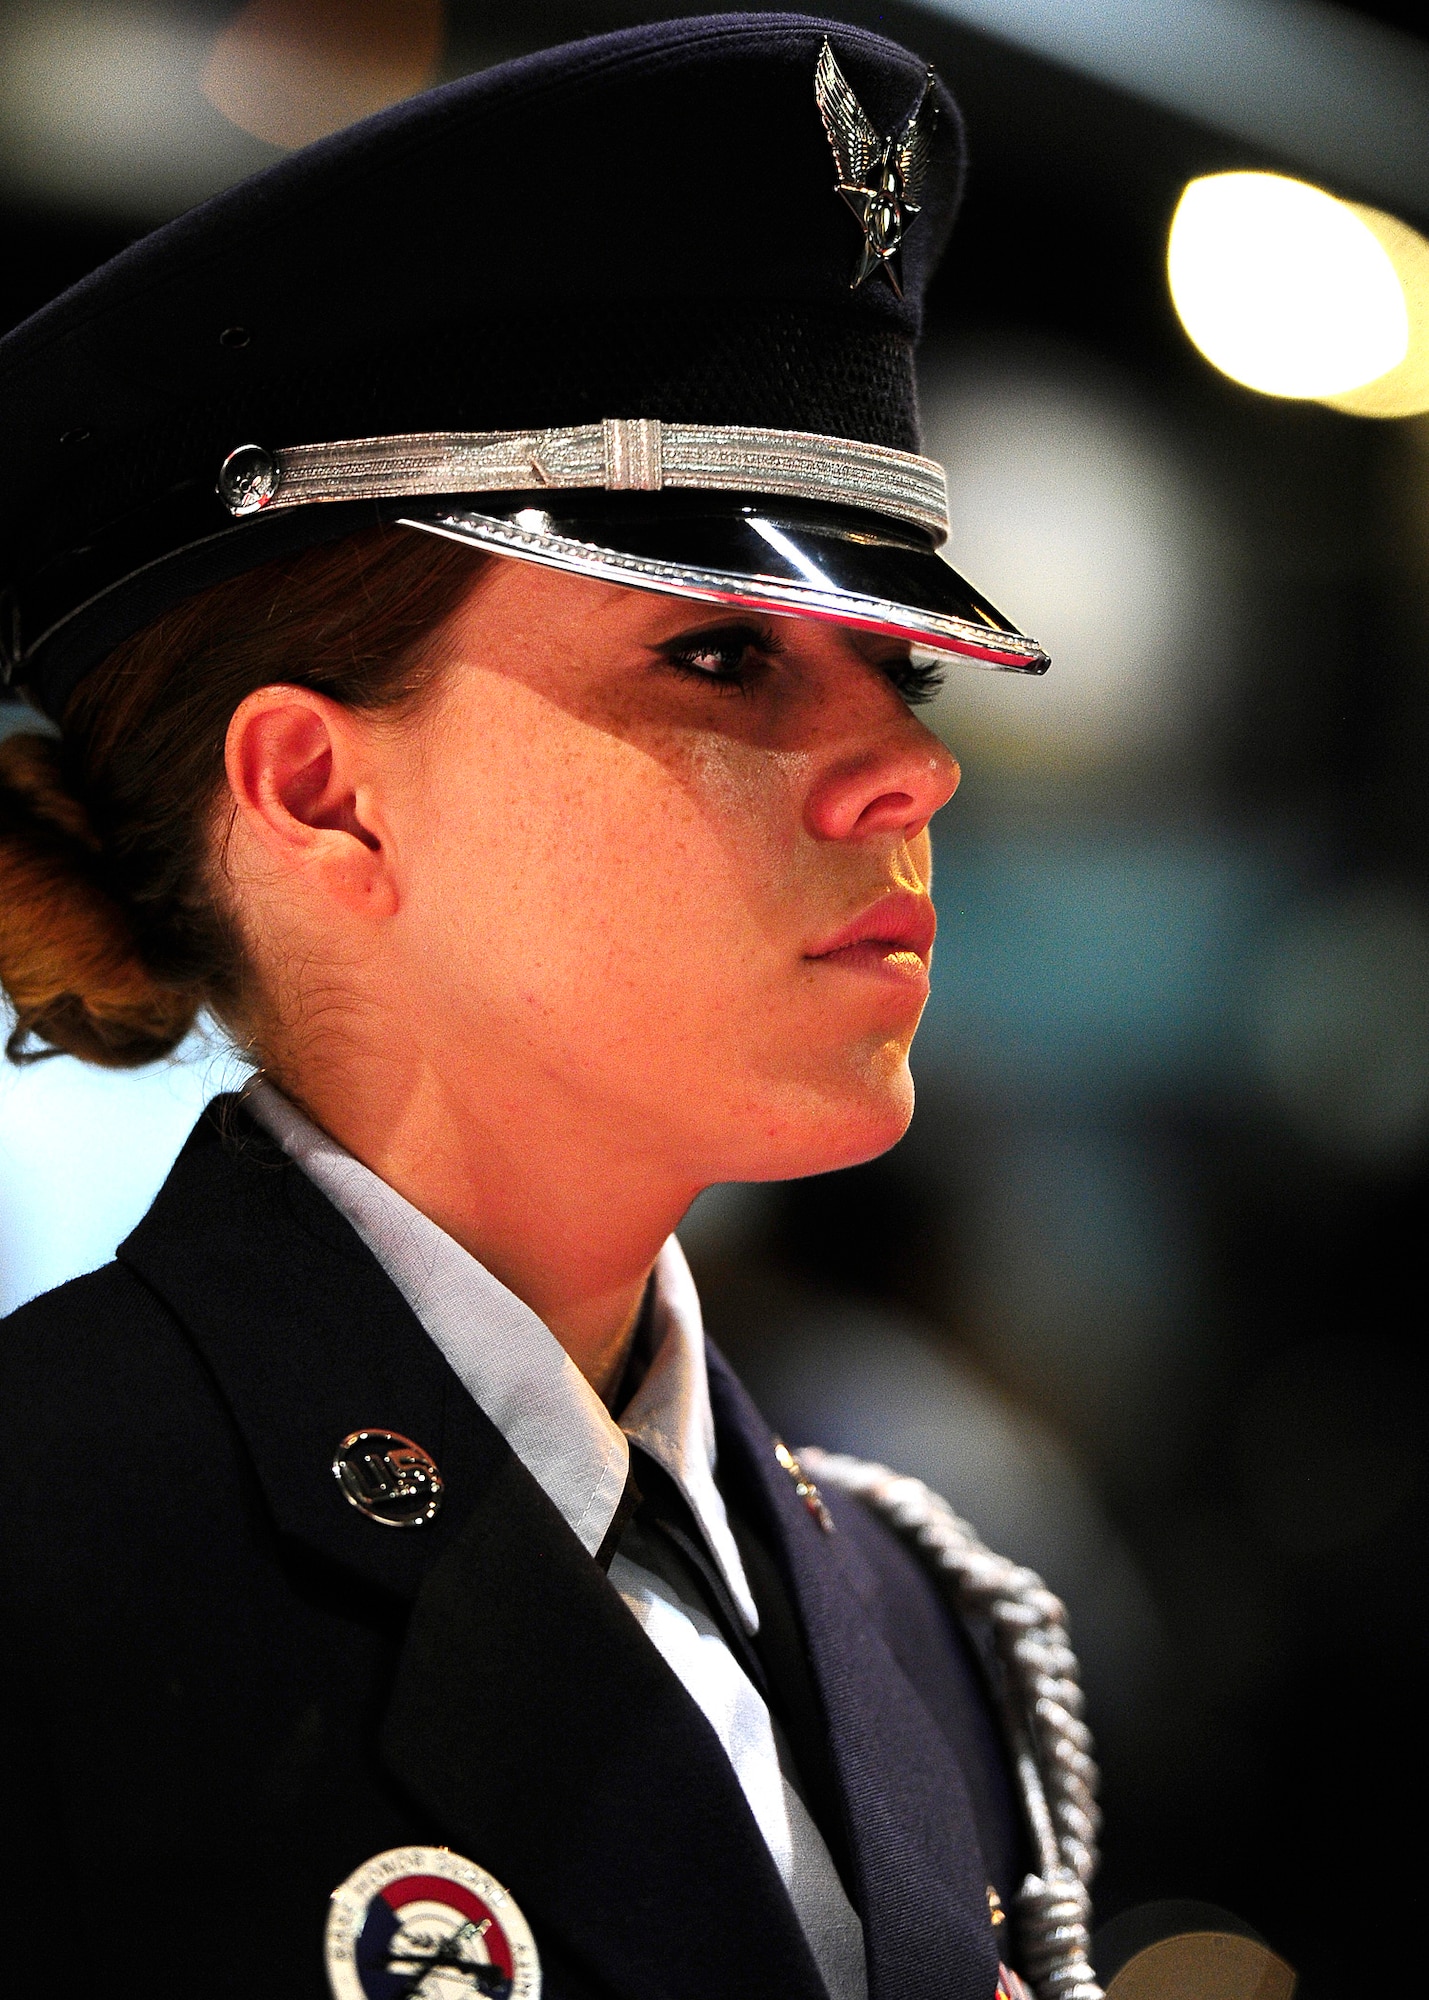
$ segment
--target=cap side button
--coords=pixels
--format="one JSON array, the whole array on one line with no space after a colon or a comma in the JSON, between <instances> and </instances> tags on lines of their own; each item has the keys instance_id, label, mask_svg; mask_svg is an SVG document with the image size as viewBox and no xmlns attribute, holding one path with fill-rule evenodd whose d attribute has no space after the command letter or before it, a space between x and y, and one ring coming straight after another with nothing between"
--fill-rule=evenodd
<instances>
[{"instance_id":1,"label":"cap side button","mask_svg":"<svg viewBox=\"0 0 1429 2000\"><path fill-rule=\"evenodd\" d=\"M279 467L273 454L255 444L244 444L230 452L223 461L218 473L217 492L234 516L247 516L268 506L276 495L280 481Z\"/></svg>"}]
</instances>

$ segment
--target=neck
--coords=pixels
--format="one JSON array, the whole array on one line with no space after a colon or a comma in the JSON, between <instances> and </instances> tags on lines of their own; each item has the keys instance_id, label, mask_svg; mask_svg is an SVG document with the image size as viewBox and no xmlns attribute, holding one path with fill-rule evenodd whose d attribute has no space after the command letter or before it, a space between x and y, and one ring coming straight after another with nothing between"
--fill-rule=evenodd
<instances>
[{"instance_id":1,"label":"neck","mask_svg":"<svg viewBox=\"0 0 1429 2000\"><path fill-rule=\"evenodd\" d=\"M463 1090L431 1064L417 1068L369 1061L354 1075L276 1063L270 1071L277 1085L359 1160L448 1233L540 1316L604 1401L610 1399L623 1373L651 1269L663 1244L698 1189L678 1182L628 1143L614 1144L605 1118L583 1119L569 1102L557 1103L522 1076L518 1092L483 1076L480 1090Z\"/></svg>"}]
</instances>

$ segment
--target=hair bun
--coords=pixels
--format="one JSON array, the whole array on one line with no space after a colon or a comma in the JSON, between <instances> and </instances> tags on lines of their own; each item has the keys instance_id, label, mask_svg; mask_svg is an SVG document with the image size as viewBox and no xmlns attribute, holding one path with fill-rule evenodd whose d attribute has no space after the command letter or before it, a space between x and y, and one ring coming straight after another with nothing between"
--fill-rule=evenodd
<instances>
[{"instance_id":1,"label":"hair bun","mask_svg":"<svg viewBox=\"0 0 1429 2000\"><path fill-rule=\"evenodd\" d=\"M198 1010L196 995L161 983L143 962L129 917L104 880L101 848L83 804L66 783L58 740L35 733L17 733L0 742L0 980L16 1016L5 1051L17 1063L63 1052L109 1068L138 1066L170 1053L188 1031Z\"/></svg>"}]
</instances>

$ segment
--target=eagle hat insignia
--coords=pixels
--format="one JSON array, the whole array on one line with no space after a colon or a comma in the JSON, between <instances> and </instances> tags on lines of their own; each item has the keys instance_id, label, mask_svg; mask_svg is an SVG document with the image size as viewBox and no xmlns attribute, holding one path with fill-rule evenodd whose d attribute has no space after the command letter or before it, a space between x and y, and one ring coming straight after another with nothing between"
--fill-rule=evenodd
<instances>
[{"instance_id":1,"label":"eagle hat insignia","mask_svg":"<svg viewBox=\"0 0 1429 2000\"><path fill-rule=\"evenodd\" d=\"M849 288L856 289L876 270L883 269L898 296L902 296L897 257L909 222L920 213L919 193L929 165L937 118L934 72L930 66L919 104L902 131L885 138L878 133L842 72L826 37L815 69L815 96L838 173L836 188L858 220L865 236Z\"/></svg>"},{"instance_id":2,"label":"eagle hat insignia","mask_svg":"<svg viewBox=\"0 0 1429 2000\"><path fill-rule=\"evenodd\" d=\"M432 2000L539 2000L541 1985L539 1957L530 1929L509 1891L478 1865L444 1847L412 1846L384 1851L363 1864L333 1892L326 1929L325 1956L333 2000L395 2000L418 1993Z\"/></svg>"}]
</instances>

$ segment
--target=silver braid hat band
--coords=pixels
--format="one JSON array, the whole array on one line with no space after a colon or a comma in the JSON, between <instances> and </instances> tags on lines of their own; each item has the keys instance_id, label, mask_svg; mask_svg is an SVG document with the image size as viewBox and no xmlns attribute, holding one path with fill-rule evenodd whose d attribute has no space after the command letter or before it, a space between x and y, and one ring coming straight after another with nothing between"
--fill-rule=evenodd
<instances>
[{"instance_id":1,"label":"silver braid hat band","mask_svg":"<svg viewBox=\"0 0 1429 2000\"><path fill-rule=\"evenodd\" d=\"M1096 1801L1099 1777L1086 1724L1078 1664L1068 1640L1065 1607L1034 1572L993 1553L943 1499L921 1482L875 1463L806 1447L798 1453L799 1464L819 1484L855 1496L888 1522L950 1592L959 1610L990 1619L1006 1678L1006 1722L1028 1826L1037 1856L1037 1869L1022 1882L1014 1911L1022 1968L1040 2000L1104 2000L1089 1961L1091 1904L1089 1886L1097 1865L1100 1813Z\"/></svg>"},{"instance_id":2,"label":"silver braid hat band","mask_svg":"<svg viewBox=\"0 0 1429 2000\"><path fill-rule=\"evenodd\" d=\"M735 426L669 424L647 419L607 419L599 423L554 429L487 433L437 432L299 445L271 451L257 445L242 445L224 459L217 490L235 518L316 502L448 496L459 493L582 489L647 492L669 489L748 492L841 505L904 521L943 543L949 529L946 475L937 462L883 446L798 432Z\"/></svg>"}]
</instances>

